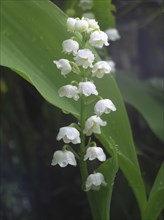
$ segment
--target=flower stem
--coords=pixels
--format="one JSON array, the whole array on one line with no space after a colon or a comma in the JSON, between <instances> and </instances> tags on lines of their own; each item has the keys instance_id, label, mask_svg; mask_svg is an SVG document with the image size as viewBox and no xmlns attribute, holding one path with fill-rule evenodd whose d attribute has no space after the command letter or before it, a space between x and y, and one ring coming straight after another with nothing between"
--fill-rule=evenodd
<instances>
[{"instance_id":1,"label":"flower stem","mask_svg":"<svg viewBox=\"0 0 164 220\"><path fill-rule=\"evenodd\" d=\"M87 176L88 178L88 173L87 164L85 160L84 162L85 148L85 136L83 132L85 124L86 116L86 115L85 98L83 96L82 94L81 99L81 115L80 122L81 128L81 132L80 137L81 135L80 153L80 158L79 162L80 170L82 178L83 183L84 185L84 181L85 183Z\"/></svg>"}]
</instances>

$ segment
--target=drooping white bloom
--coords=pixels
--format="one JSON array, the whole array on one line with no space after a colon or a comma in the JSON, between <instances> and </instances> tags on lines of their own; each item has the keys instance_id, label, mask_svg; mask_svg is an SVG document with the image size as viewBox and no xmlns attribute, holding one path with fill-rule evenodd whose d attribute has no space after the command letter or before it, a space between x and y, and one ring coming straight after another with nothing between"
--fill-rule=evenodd
<instances>
[{"instance_id":1,"label":"drooping white bloom","mask_svg":"<svg viewBox=\"0 0 164 220\"><path fill-rule=\"evenodd\" d=\"M75 31L75 27L76 19L69 17L67 20L67 30L71 32Z\"/></svg>"},{"instance_id":2,"label":"drooping white bloom","mask_svg":"<svg viewBox=\"0 0 164 220\"><path fill-rule=\"evenodd\" d=\"M88 160L86 159L93 160L97 158L99 161L105 161L106 159L106 155L104 153L102 148L95 146L94 147L90 147L88 148L86 153L84 157L84 160Z\"/></svg>"},{"instance_id":3,"label":"drooping white bloom","mask_svg":"<svg viewBox=\"0 0 164 220\"><path fill-rule=\"evenodd\" d=\"M75 26L75 30L80 32L84 32L87 31L88 27L88 22L86 20L82 19L80 20L76 20Z\"/></svg>"},{"instance_id":4,"label":"drooping white bloom","mask_svg":"<svg viewBox=\"0 0 164 220\"><path fill-rule=\"evenodd\" d=\"M99 100L96 104L95 103L94 110L97 116L101 116L103 113L107 114L111 112L112 111L116 111L116 108L112 101L108 99L101 99L103 100Z\"/></svg>"},{"instance_id":5,"label":"drooping white bloom","mask_svg":"<svg viewBox=\"0 0 164 220\"><path fill-rule=\"evenodd\" d=\"M78 89L76 86L68 85L64 85L66 86L62 86L59 90L58 92L60 97L62 97L73 98L76 102L79 98L78 91Z\"/></svg>"},{"instance_id":6,"label":"drooping white bloom","mask_svg":"<svg viewBox=\"0 0 164 220\"><path fill-rule=\"evenodd\" d=\"M109 62L104 61L100 61L96 63L95 63L92 69L92 76L96 76L97 78L101 78L105 75L103 74L109 74L111 72L111 68L109 64L107 63Z\"/></svg>"},{"instance_id":7,"label":"drooping white bloom","mask_svg":"<svg viewBox=\"0 0 164 220\"><path fill-rule=\"evenodd\" d=\"M67 126L68 127L63 127L59 129L59 134L58 132L57 139L58 141L62 139L64 139L62 140L66 143L68 143L72 142L73 144L77 144L81 142L80 138L80 134L78 130L76 128Z\"/></svg>"},{"instance_id":8,"label":"drooping white bloom","mask_svg":"<svg viewBox=\"0 0 164 220\"><path fill-rule=\"evenodd\" d=\"M65 150L63 151L59 150L54 153L51 165L53 166L59 164L60 167L65 167L69 164L73 166L76 166L77 164L74 154L70 151Z\"/></svg>"},{"instance_id":9,"label":"drooping white bloom","mask_svg":"<svg viewBox=\"0 0 164 220\"><path fill-rule=\"evenodd\" d=\"M106 126L107 122L102 120L101 118L96 115L90 117L86 120L85 125L85 127L83 132L88 136L89 136L93 133L100 134L101 132L100 126Z\"/></svg>"},{"instance_id":10,"label":"drooping white bloom","mask_svg":"<svg viewBox=\"0 0 164 220\"><path fill-rule=\"evenodd\" d=\"M115 72L115 62L111 60L107 61L107 62L111 68L111 72Z\"/></svg>"},{"instance_id":11,"label":"drooping white bloom","mask_svg":"<svg viewBox=\"0 0 164 220\"><path fill-rule=\"evenodd\" d=\"M87 179L85 184L86 188L86 191L89 191L90 189L95 190L99 190L101 186L106 186L107 184L105 181L104 177L102 173L96 172L98 173L90 174Z\"/></svg>"},{"instance_id":12,"label":"drooping white bloom","mask_svg":"<svg viewBox=\"0 0 164 220\"><path fill-rule=\"evenodd\" d=\"M108 41L108 37L106 33L102 31L95 31L93 32L92 32L90 36L89 43L94 47L98 48L102 48L104 44L106 46L110 45L109 44Z\"/></svg>"},{"instance_id":13,"label":"drooping white bloom","mask_svg":"<svg viewBox=\"0 0 164 220\"><path fill-rule=\"evenodd\" d=\"M86 11L84 10L91 10L93 6L93 0L80 0L79 6L83 9L82 10Z\"/></svg>"},{"instance_id":14,"label":"drooping white bloom","mask_svg":"<svg viewBox=\"0 0 164 220\"><path fill-rule=\"evenodd\" d=\"M98 95L98 93L96 89L96 87L92 82L88 81L86 82L81 82L79 83L78 92L86 96L90 96L91 94Z\"/></svg>"},{"instance_id":15,"label":"drooping white bloom","mask_svg":"<svg viewBox=\"0 0 164 220\"><path fill-rule=\"evenodd\" d=\"M95 15L91 12L85 12L87 13L83 13L82 17L84 17L90 19L94 19L95 17Z\"/></svg>"},{"instance_id":16,"label":"drooping white bloom","mask_svg":"<svg viewBox=\"0 0 164 220\"><path fill-rule=\"evenodd\" d=\"M68 60L66 59L60 59L59 61L55 61L54 59L53 63L56 64L57 68L61 70L61 73L64 77L65 76L72 71L72 68Z\"/></svg>"},{"instance_id":17,"label":"drooping white bloom","mask_svg":"<svg viewBox=\"0 0 164 220\"><path fill-rule=\"evenodd\" d=\"M78 50L76 57L74 57L74 59L77 65L80 66L81 66L86 69L89 67L92 67L92 64L94 60L94 54L88 49L80 49L82 50Z\"/></svg>"},{"instance_id":18,"label":"drooping white bloom","mask_svg":"<svg viewBox=\"0 0 164 220\"><path fill-rule=\"evenodd\" d=\"M88 25L87 33L90 33L95 30L99 30L100 28L97 21L94 19L87 19Z\"/></svg>"},{"instance_id":19,"label":"drooping white bloom","mask_svg":"<svg viewBox=\"0 0 164 220\"><path fill-rule=\"evenodd\" d=\"M63 49L63 52L68 53L68 54L73 53L73 55L76 55L79 48L79 45L77 41L70 39L63 41L62 45Z\"/></svg>"},{"instance_id":20,"label":"drooping white bloom","mask_svg":"<svg viewBox=\"0 0 164 220\"><path fill-rule=\"evenodd\" d=\"M118 40L119 38L120 40L120 36L118 30L113 28L114 29L108 29L105 31L108 36L109 40L114 41Z\"/></svg>"}]
</instances>

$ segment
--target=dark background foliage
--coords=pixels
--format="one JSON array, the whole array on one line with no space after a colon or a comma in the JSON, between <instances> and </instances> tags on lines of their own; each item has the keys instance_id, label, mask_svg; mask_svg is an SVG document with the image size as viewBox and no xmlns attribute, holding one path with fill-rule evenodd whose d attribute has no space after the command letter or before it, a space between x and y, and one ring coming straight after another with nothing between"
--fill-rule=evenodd
<instances>
[{"instance_id":1,"label":"dark background foliage","mask_svg":"<svg viewBox=\"0 0 164 220\"><path fill-rule=\"evenodd\" d=\"M62 220L66 219L73 220L90 220L91 216L85 194L81 189L81 179L78 168L74 168L69 166L62 170L59 166L54 167L50 166L53 152L61 147L56 138L59 127L72 121L72 116L64 114L58 109L47 103L37 92L34 88L25 81L16 75L12 70L1 67L0 89L1 95L1 133L0 137L1 147L0 161L1 173L1 186L0 190L1 204L0 219L7 220ZM111 43L109 50L111 56L116 63L117 68L128 72L144 80L150 80L151 78L163 76L164 62L163 42L164 36L162 6L162 0L140 1L116 0L112 2L116 5L117 10L116 15L117 26L121 36L121 40ZM149 191L157 172L163 158L163 145L152 132L142 117L133 107L126 105L137 149L142 172L146 183L147 193ZM114 188L112 203L112 219L118 220L139 219L139 213L136 202L131 190L120 171L117 176ZM159 90L162 81L155 81ZM53 1L57 4L62 7L61 1Z\"/></svg>"}]
</instances>

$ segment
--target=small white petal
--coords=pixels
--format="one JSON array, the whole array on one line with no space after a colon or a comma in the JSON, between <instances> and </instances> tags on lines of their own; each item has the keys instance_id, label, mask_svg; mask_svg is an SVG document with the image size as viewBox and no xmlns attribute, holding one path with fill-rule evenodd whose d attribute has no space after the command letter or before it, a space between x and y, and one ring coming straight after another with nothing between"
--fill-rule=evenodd
<instances>
[{"instance_id":1,"label":"small white petal","mask_svg":"<svg viewBox=\"0 0 164 220\"><path fill-rule=\"evenodd\" d=\"M102 120L101 118L95 115L93 116L92 116L86 120L85 125L84 132L83 130L84 134L87 134L85 135L89 136L93 133L100 134L101 132L100 126L106 126L107 122Z\"/></svg>"},{"instance_id":2,"label":"small white petal","mask_svg":"<svg viewBox=\"0 0 164 220\"><path fill-rule=\"evenodd\" d=\"M98 31L100 30L92 32L90 36L89 43L94 47L98 48L102 48L103 46L103 45L107 46L109 45L108 41L108 37L106 33L102 31Z\"/></svg>"},{"instance_id":3,"label":"small white petal","mask_svg":"<svg viewBox=\"0 0 164 220\"><path fill-rule=\"evenodd\" d=\"M68 162L68 164L73 165L71 166L76 166L77 164L74 154L70 151L65 151L64 154L65 152L65 157Z\"/></svg>"},{"instance_id":4,"label":"small white petal","mask_svg":"<svg viewBox=\"0 0 164 220\"><path fill-rule=\"evenodd\" d=\"M104 61L100 61L96 63L95 63L92 69L92 76L96 76L97 78L101 78L105 75L103 74L109 74L111 72L111 68L109 64L107 63L109 62Z\"/></svg>"},{"instance_id":5,"label":"small white petal","mask_svg":"<svg viewBox=\"0 0 164 220\"><path fill-rule=\"evenodd\" d=\"M60 59L59 61L55 61L54 59L53 63L57 66L57 68L61 70L61 74L64 76L65 76L72 71L72 68L68 60L66 59Z\"/></svg>"},{"instance_id":6,"label":"small white petal","mask_svg":"<svg viewBox=\"0 0 164 220\"><path fill-rule=\"evenodd\" d=\"M87 19L88 24L88 28L87 33L90 33L96 30L100 30L100 28L97 21L94 19Z\"/></svg>"},{"instance_id":7,"label":"small white petal","mask_svg":"<svg viewBox=\"0 0 164 220\"><path fill-rule=\"evenodd\" d=\"M69 127L63 127L59 129L59 134L58 132L57 139L58 141L62 139L63 139L64 142L67 143L73 142L71 143L76 144L77 144L81 142L80 137L80 135L79 131L75 128L71 127L67 126Z\"/></svg>"},{"instance_id":8,"label":"small white petal","mask_svg":"<svg viewBox=\"0 0 164 220\"><path fill-rule=\"evenodd\" d=\"M85 20L76 20L75 26L75 30L80 32L84 32L87 31L88 27L88 22Z\"/></svg>"},{"instance_id":9,"label":"small white petal","mask_svg":"<svg viewBox=\"0 0 164 220\"><path fill-rule=\"evenodd\" d=\"M108 99L102 99L104 100L100 100L95 104L94 108L94 112L95 110L96 115L100 116L104 113L107 114L111 112L112 111L116 111L116 108L112 101Z\"/></svg>"},{"instance_id":10,"label":"small white petal","mask_svg":"<svg viewBox=\"0 0 164 220\"><path fill-rule=\"evenodd\" d=\"M118 40L119 38L120 40L120 36L118 30L113 28L114 29L108 29L104 32L108 35L109 40L114 41Z\"/></svg>"},{"instance_id":11,"label":"small white petal","mask_svg":"<svg viewBox=\"0 0 164 220\"><path fill-rule=\"evenodd\" d=\"M54 165L52 166L59 164L60 167L65 167L69 164L73 166L76 166L77 165L74 154L70 151L64 150L66 151L59 151L61 150L57 151L54 153L51 165Z\"/></svg>"},{"instance_id":12,"label":"small white petal","mask_svg":"<svg viewBox=\"0 0 164 220\"><path fill-rule=\"evenodd\" d=\"M88 49L81 49L83 50L78 50L76 57L74 59L77 65L80 66L81 66L86 69L89 67L92 67L92 63L94 62L94 56L92 52Z\"/></svg>"},{"instance_id":13,"label":"small white petal","mask_svg":"<svg viewBox=\"0 0 164 220\"><path fill-rule=\"evenodd\" d=\"M68 85L64 85L66 86L62 86L59 90L58 92L60 97L62 97L73 98L76 102L79 98L78 91L78 89L76 86Z\"/></svg>"},{"instance_id":14,"label":"small white petal","mask_svg":"<svg viewBox=\"0 0 164 220\"><path fill-rule=\"evenodd\" d=\"M67 19L67 30L71 32L72 32L76 29L75 28L76 19L70 17L70 18Z\"/></svg>"},{"instance_id":15,"label":"small white petal","mask_svg":"<svg viewBox=\"0 0 164 220\"><path fill-rule=\"evenodd\" d=\"M79 83L78 92L86 96L90 96L91 94L98 95L98 93L96 89L96 87L92 82L88 81L89 82L81 82Z\"/></svg>"},{"instance_id":16,"label":"small white petal","mask_svg":"<svg viewBox=\"0 0 164 220\"><path fill-rule=\"evenodd\" d=\"M94 173L96 174L90 174L87 179L86 182L85 187L86 185L86 191L89 191L90 189L95 190L99 190L101 186L106 186L107 184L105 181L103 174L99 173Z\"/></svg>"},{"instance_id":17,"label":"small white petal","mask_svg":"<svg viewBox=\"0 0 164 220\"><path fill-rule=\"evenodd\" d=\"M69 54L72 53L74 54L72 55L76 55L79 48L79 46L78 42L71 39L70 39L63 41L62 45L63 49L64 52Z\"/></svg>"},{"instance_id":18,"label":"small white petal","mask_svg":"<svg viewBox=\"0 0 164 220\"><path fill-rule=\"evenodd\" d=\"M106 155L104 153L102 148L94 146L95 147L90 147L88 148L85 156L84 155L84 160L88 160L86 159L92 160L96 159L96 158L101 161L105 161L106 159Z\"/></svg>"}]
</instances>

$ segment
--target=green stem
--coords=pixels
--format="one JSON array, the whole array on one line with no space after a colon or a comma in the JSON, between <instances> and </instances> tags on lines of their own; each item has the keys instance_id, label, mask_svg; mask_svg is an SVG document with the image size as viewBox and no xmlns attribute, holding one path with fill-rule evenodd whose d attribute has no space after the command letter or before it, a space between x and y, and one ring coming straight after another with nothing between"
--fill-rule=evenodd
<instances>
[{"instance_id":1,"label":"green stem","mask_svg":"<svg viewBox=\"0 0 164 220\"><path fill-rule=\"evenodd\" d=\"M81 135L80 153L80 157L79 164L82 178L83 184L83 186L88 176L88 172L87 165L86 161L84 161L85 149L85 144L86 146L85 140L85 136L83 132L85 124L86 116L85 99L82 94L81 99L81 115L80 122L81 128L81 132L80 137Z\"/></svg>"}]
</instances>

